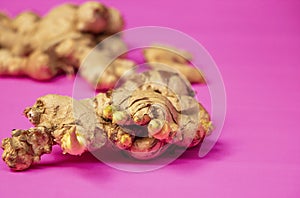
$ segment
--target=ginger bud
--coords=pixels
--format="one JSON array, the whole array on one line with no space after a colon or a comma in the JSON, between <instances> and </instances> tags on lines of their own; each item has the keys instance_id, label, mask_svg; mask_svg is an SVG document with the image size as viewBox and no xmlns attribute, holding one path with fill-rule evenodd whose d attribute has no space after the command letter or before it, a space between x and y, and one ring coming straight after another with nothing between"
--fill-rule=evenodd
<instances>
[{"instance_id":1,"label":"ginger bud","mask_svg":"<svg viewBox=\"0 0 300 198\"><path fill-rule=\"evenodd\" d=\"M67 133L62 137L61 142L61 147L63 150L64 154L67 153L71 154L72 155L81 155L84 151L88 150L86 148L86 141L84 137L78 133L77 134L74 126L72 130L70 133Z\"/></svg>"},{"instance_id":2,"label":"ginger bud","mask_svg":"<svg viewBox=\"0 0 300 198\"><path fill-rule=\"evenodd\" d=\"M133 157L137 159L145 160L153 158L160 155L163 152L159 152L163 149L164 144L154 138L145 137L143 138L139 138L135 140L130 150L129 154Z\"/></svg>"},{"instance_id":3,"label":"ginger bud","mask_svg":"<svg viewBox=\"0 0 300 198\"><path fill-rule=\"evenodd\" d=\"M204 130L205 132L206 130L206 134L209 135L213 129L213 125L211 121L207 120L200 120L200 124L201 126Z\"/></svg>"},{"instance_id":4,"label":"ginger bud","mask_svg":"<svg viewBox=\"0 0 300 198\"><path fill-rule=\"evenodd\" d=\"M113 113L112 118L112 123L116 124L121 125L127 124L130 120L130 116L124 111L117 111Z\"/></svg>"},{"instance_id":5,"label":"ginger bud","mask_svg":"<svg viewBox=\"0 0 300 198\"><path fill-rule=\"evenodd\" d=\"M159 140L166 140L168 138L171 131L171 127L170 127L169 123L165 122L163 125L162 129L158 132L154 134L153 133L153 137Z\"/></svg>"},{"instance_id":6,"label":"ginger bud","mask_svg":"<svg viewBox=\"0 0 300 198\"><path fill-rule=\"evenodd\" d=\"M129 148L132 144L132 139L130 135L129 134L126 134L122 135L120 139L120 143L122 144L122 147L127 148Z\"/></svg>"},{"instance_id":7,"label":"ginger bud","mask_svg":"<svg viewBox=\"0 0 300 198\"><path fill-rule=\"evenodd\" d=\"M164 125L164 122L158 119L154 119L150 121L148 125L148 132L150 136L152 136L157 133L161 131Z\"/></svg>"},{"instance_id":8,"label":"ginger bud","mask_svg":"<svg viewBox=\"0 0 300 198\"><path fill-rule=\"evenodd\" d=\"M103 117L107 119L110 119L111 121L113 113L116 109L114 106L110 105L109 105L104 108L102 114L103 112Z\"/></svg>"},{"instance_id":9,"label":"ginger bud","mask_svg":"<svg viewBox=\"0 0 300 198\"><path fill-rule=\"evenodd\" d=\"M138 125L144 125L148 123L149 123L149 122L151 119L149 115L146 114L142 116L137 116L139 115L134 116L133 121L134 119L134 122Z\"/></svg>"}]
</instances>

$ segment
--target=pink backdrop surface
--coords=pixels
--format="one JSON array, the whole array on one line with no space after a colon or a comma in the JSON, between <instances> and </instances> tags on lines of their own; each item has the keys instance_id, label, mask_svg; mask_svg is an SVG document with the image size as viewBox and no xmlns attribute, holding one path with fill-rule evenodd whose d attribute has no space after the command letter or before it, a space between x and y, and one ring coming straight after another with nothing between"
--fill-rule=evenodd
<instances>
[{"instance_id":1,"label":"pink backdrop surface","mask_svg":"<svg viewBox=\"0 0 300 198\"><path fill-rule=\"evenodd\" d=\"M190 1L131 1L113 0L104 2L121 10L127 22L127 28L149 25L163 26L177 29L193 37L205 46L215 60L223 76L227 94L227 113L225 125L217 144L207 156L201 159L197 157L198 148L190 150L174 162L159 170L143 173L130 173L116 170L100 162L88 153L80 157L62 155L59 149L55 148L53 154L44 156L41 163L24 172L12 172L0 161L0 197L93 197L261 197L300 197L300 126L300 55L300 1L295 0L275 1L268 0ZM32 125L21 115L24 107L32 105L37 97L50 93L72 95L73 80L63 77L59 77L50 82L43 83L21 78L0 78L1 101L0 106L1 111L0 138L10 136L10 131L14 128L27 128ZM26 1L0 0L0 9L14 15L25 9L30 9L43 13L62 1L46 1L30 0Z\"/></svg>"}]
</instances>

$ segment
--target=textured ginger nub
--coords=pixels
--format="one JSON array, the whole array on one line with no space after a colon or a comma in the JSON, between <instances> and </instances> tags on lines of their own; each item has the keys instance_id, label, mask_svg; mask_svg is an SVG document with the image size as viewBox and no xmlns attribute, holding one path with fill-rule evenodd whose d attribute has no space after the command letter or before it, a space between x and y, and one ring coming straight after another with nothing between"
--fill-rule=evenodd
<instances>
[{"instance_id":1,"label":"textured ginger nub","mask_svg":"<svg viewBox=\"0 0 300 198\"><path fill-rule=\"evenodd\" d=\"M2 140L2 147L4 150L2 157L9 167L14 170L22 170L27 169L30 165L34 163L39 162L41 155L51 152L53 144L53 140L49 130L43 127L34 127L36 128L31 128L27 130L16 130L12 131L12 138L6 138Z\"/></svg>"}]
</instances>

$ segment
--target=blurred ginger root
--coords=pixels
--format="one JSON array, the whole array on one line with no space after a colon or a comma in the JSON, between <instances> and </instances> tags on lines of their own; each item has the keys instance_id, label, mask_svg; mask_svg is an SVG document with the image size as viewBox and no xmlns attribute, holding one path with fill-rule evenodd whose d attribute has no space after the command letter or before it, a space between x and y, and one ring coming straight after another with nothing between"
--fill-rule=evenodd
<instances>
[{"instance_id":1,"label":"blurred ginger root","mask_svg":"<svg viewBox=\"0 0 300 198\"><path fill-rule=\"evenodd\" d=\"M64 4L54 8L43 17L41 17L35 13L27 11L20 14L14 18L10 18L4 14L0 12L0 76L26 76L38 80L49 80L61 73L72 75L78 68L89 52L102 40L113 34L117 33L123 29L124 23L122 16L116 9L108 7L98 2L87 2L80 5Z\"/></svg>"},{"instance_id":2,"label":"blurred ginger root","mask_svg":"<svg viewBox=\"0 0 300 198\"><path fill-rule=\"evenodd\" d=\"M173 47L161 45L152 45L152 46L145 48L143 51L145 59L149 64L151 66L157 66L158 64L162 66L170 67L170 68L174 69L186 77L189 82L194 83L198 83L205 84L205 80L203 75L201 71L200 72L197 68L190 66L190 61L192 60L192 56L189 52L181 50L178 49Z\"/></svg>"}]
</instances>

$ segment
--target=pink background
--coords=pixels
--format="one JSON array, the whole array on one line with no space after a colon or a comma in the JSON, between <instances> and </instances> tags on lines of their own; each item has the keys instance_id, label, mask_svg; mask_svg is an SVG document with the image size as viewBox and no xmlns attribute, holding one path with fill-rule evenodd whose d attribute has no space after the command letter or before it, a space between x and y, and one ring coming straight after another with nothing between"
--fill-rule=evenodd
<instances>
[{"instance_id":1,"label":"pink background","mask_svg":"<svg viewBox=\"0 0 300 198\"><path fill-rule=\"evenodd\" d=\"M57 147L51 155L43 156L42 163L25 172L12 172L0 161L0 197L52 197L56 196L65 197L153 197L157 196L186 197L300 197L300 132L299 128L300 108L300 11L300 1L295 0L275 1L268 0L190 1L134 1L114 0L104 2L121 10L127 20L127 28L148 25L164 26L180 30L193 37L203 44L215 59L223 76L227 93L227 115L225 125L220 138L213 150L204 158L197 158L198 148L190 150L174 162L160 170L144 173L129 173L113 169L95 159L92 155L86 154L80 157L63 156ZM60 76L51 82L41 83L26 79L0 78L1 101L0 105L1 113L0 138L8 137L12 128L27 128L32 125L21 115L24 107L32 105L37 97L50 93L72 95L73 80ZM0 0L0 9L5 10L13 15L25 9L32 9L42 13L62 1L46 1L30 0L26 1Z\"/></svg>"}]
</instances>

